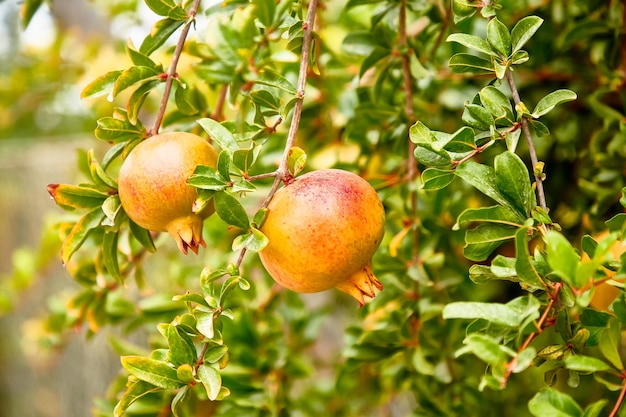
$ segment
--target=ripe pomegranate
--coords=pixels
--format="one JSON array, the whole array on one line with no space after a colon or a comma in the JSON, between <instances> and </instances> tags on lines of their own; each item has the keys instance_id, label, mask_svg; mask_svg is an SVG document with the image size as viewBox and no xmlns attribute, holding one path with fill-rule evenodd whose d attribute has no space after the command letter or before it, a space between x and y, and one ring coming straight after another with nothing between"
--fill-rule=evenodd
<instances>
[{"instance_id":1,"label":"ripe pomegranate","mask_svg":"<svg viewBox=\"0 0 626 417\"><path fill-rule=\"evenodd\" d=\"M207 247L202 236L203 220L214 212L212 204L197 214L191 210L197 195L197 189L187 184L187 180L193 173L197 165L216 166L217 152L207 141L193 134L184 132L171 132L153 136L143 141L132 150L121 166L118 182L118 191L122 206L130 218L141 227L153 231L162 232L167 231L175 240L183 253L187 254L189 248L196 254L200 245Z\"/></svg>"},{"instance_id":2,"label":"ripe pomegranate","mask_svg":"<svg viewBox=\"0 0 626 417\"><path fill-rule=\"evenodd\" d=\"M314 171L298 177L275 194L268 207L268 215L260 230L269 238L269 244L259 253L261 261L271 276L281 285L296 292L309 293L323 291L334 287L353 296L362 307L365 303L364 296L374 298L374 287L382 291L382 285L373 274L371 259L381 242L384 232L384 209L376 192L367 181L350 172L334 169Z\"/></svg>"}]
</instances>

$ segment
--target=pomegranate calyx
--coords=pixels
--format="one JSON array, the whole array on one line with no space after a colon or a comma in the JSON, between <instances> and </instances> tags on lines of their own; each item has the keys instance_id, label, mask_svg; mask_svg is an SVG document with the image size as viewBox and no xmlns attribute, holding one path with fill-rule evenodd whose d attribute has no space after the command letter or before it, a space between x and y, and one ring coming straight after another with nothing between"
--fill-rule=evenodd
<instances>
[{"instance_id":1,"label":"pomegranate calyx","mask_svg":"<svg viewBox=\"0 0 626 417\"><path fill-rule=\"evenodd\" d=\"M336 286L336 288L352 296L356 300L360 307L365 306L365 297L374 298L376 295L375 288L381 291L383 287L382 283L376 278L373 272L371 263L368 263L345 280Z\"/></svg>"}]
</instances>

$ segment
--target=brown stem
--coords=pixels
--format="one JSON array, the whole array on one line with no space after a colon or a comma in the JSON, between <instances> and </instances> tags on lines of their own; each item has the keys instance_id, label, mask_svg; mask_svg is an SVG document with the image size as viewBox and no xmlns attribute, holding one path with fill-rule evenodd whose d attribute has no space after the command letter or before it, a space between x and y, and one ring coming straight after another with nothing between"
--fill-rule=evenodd
<instances>
[{"instance_id":1,"label":"brown stem","mask_svg":"<svg viewBox=\"0 0 626 417\"><path fill-rule=\"evenodd\" d=\"M308 7L307 16L303 24L304 29L301 60L297 85L297 97L299 98L294 107L292 119L285 146L275 180L265 200L261 207L267 207L279 187L281 182L285 177L287 173L287 160L290 149L294 146L301 117L307 77L311 42L312 38L312 32L315 20L315 15L317 8L318 0L311 0Z\"/></svg>"},{"instance_id":2,"label":"brown stem","mask_svg":"<svg viewBox=\"0 0 626 417\"><path fill-rule=\"evenodd\" d=\"M318 4L318 0L311 0L308 7L306 19L303 23L303 38L301 59L297 84L297 96L299 99L295 104L291 123L280 164L276 171L272 173L275 178L270 190L261 207L266 209L279 187L281 182L285 179L288 173L287 166L287 160L290 149L294 146L301 116L306 85L310 52L310 48L312 37L312 33L315 21L315 16ZM236 262L238 268L242 263L245 255L247 251L243 247Z\"/></svg>"},{"instance_id":3,"label":"brown stem","mask_svg":"<svg viewBox=\"0 0 626 417\"><path fill-rule=\"evenodd\" d=\"M218 121L222 121L224 118L223 109L229 87L228 85L223 85L220 91L217 104L215 109L213 113L209 116L214 120Z\"/></svg>"},{"instance_id":4,"label":"brown stem","mask_svg":"<svg viewBox=\"0 0 626 417\"><path fill-rule=\"evenodd\" d=\"M177 75L176 71L178 62L180 57L189 31L191 26L195 20L196 13L200 4L201 0L195 0L189 11L189 16L183 28L174 52L171 65L167 73L164 92L156 118L152 128L149 133L150 136L158 134L165 112L171 91L172 85L174 80Z\"/></svg>"},{"instance_id":5,"label":"brown stem","mask_svg":"<svg viewBox=\"0 0 626 417\"><path fill-rule=\"evenodd\" d=\"M415 122L415 114L413 108L413 95L412 86L413 80L410 70L410 50L408 46L406 28L406 0L402 0L400 5L399 20L399 45L403 49L402 60L402 67L404 80L405 110L409 127ZM411 218L415 221L418 219L417 213L418 207L417 194L413 183L417 177L418 173L417 166L417 161L414 153L417 145L409 139L408 144L407 172L410 197ZM416 225L414 225L412 234L413 238L413 263L418 264L419 260L418 233Z\"/></svg>"},{"instance_id":6,"label":"brown stem","mask_svg":"<svg viewBox=\"0 0 626 417\"><path fill-rule=\"evenodd\" d=\"M537 189L537 194L540 205L542 209L547 210L547 207L543 185L543 181L539 175L535 172L535 168L539 162L538 159L528 124L528 120L526 118L522 118L521 123L522 131L527 142ZM521 100L512 74L510 70L507 70L505 76L512 94L513 99L516 106L521 103Z\"/></svg>"},{"instance_id":7,"label":"brown stem","mask_svg":"<svg viewBox=\"0 0 626 417\"><path fill-rule=\"evenodd\" d=\"M616 417L626 396L626 381L625 381L622 386L619 396L610 414L609 413L609 417Z\"/></svg>"}]
</instances>

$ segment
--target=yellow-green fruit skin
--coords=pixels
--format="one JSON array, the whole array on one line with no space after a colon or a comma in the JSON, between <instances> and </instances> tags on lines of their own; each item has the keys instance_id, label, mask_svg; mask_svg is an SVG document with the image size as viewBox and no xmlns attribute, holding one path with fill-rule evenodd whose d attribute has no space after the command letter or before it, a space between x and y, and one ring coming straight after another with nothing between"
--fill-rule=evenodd
<instances>
[{"instance_id":1,"label":"yellow-green fruit skin","mask_svg":"<svg viewBox=\"0 0 626 417\"><path fill-rule=\"evenodd\" d=\"M373 286L382 290L382 285L376 280L371 268L371 259L381 242L384 232L384 208L376 192L369 183L357 175L344 170L329 169L314 171L297 178L276 193L268 206L268 215L260 230L269 238L269 244L259 253L261 261L271 276L281 285L296 292L310 293L322 291L337 287L353 296L360 304L364 304L363 295L374 297Z\"/></svg>"},{"instance_id":2,"label":"yellow-green fruit skin","mask_svg":"<svg viewBox=\"0 0 626 417\"><path fill-rule=\"evenodd\" d=\"M186 254L188 248L197 253L199 245L205 245L202 235L202 221L212 213L212 208L198 213L191 211L197 196L197 190L187 183L187 179L192 175L197 165L216 166L217 152L207 141L196 135L184 132L170 132L153 136L144 140L131 151L121 166L118 181L118 190L121 203L129 217L138 225L148 230L160 232L169 232L176 241L181 251Z\"/></svg>"}]
</instances>

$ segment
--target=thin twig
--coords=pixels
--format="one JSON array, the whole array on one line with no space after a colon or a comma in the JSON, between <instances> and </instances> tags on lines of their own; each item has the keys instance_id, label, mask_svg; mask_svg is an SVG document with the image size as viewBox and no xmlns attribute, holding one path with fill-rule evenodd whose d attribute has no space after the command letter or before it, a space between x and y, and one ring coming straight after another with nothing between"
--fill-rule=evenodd
<instances>
[{"instance_id":1,"label":"thin twig","mask_svg":"<svg viewBox=\"0 0 626 417\"><path fill-rule=\"evenodd\" d=\"M404 79L405 111L408 121L408 126L411 126L415 121L415 114L413 108L413 95L412 86L413 80L410 69L410 50L408 46L406 28L406 0L402 0L400 5L399 20L399 46L403 49L402 60L402 66ZM417 145L412 141L408 140L407 176L410 195L410 207L412 220L416 223L418 206L417 197L417 193L413 183L417 177L418 173L417 166L417 161L414 153ZM418 231L415 223L412 231L413 243L413 257L412 261L415 265L419 262Z\"/></svg>"},{"instance_id":2,"label":"thin twig","mask_svg":"<svg viewBox=\"0 0 626 417\"><path fill-rule=\"evenodd\" d=\"M150 136L158 134L165 112L171 91L173 82L177 75L176 69L180 57L189 31L191 26L195 20L195 17L200 4L201 0L195 0L189 11L189 16L183 28L174 52L171 65L167 73L164 92L156 118L152 128L149 133Z\"/></svg>"},{"instance_id":3,"label":"thin twig","mask_svg":"<svg viewBox=\"0 0 626 417\"><path fill-rule=\"evenodd\" d=\"M229 84L225 84L221 88L217 103L213 113L210 115L211 119L218 121L222 121L224 117L223 111L224 105L229 88Z\"/></svg>"},{"instance_id":4,"label":"thin twig","mask_svg":"<svg viewBox=\"0 0 626 417\"><path fill-rule=\"evenodd\" d=\"M530 130L528 124L528 120L522 117L521 122L522 131L527 142L537 188L537 194L540 205L542 209L547 210L547 207L543 185L543 181L539 174L538 176L535 169L539 162ZM521 103L521 100L512 74L510 70L507 70L505 76L512 94L513 99L516 106Z\"/></svg>"},{"instance_id":5,"label":"thin twig","mask_svg":"<svg viewBox=\"0 0 626 417\"><path fill-rule=\"evenodd\" d=\"M626 381L624 381L620 394L610 414L609 413L609 417L616 417L626 396Z\"/></svg>"}]
</instances>

